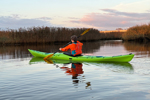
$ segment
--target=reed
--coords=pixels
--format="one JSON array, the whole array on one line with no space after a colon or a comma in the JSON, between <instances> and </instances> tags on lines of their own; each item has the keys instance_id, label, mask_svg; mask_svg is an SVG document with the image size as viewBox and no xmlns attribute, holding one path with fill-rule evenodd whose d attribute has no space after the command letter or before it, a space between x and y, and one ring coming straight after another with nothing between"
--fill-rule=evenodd
<instances>
[{"instance_id":1,"label":"reed","mask_svg":"<svg viewBox=\"0 0 150 100\"><path fill-rule=\"evenodd\" d=\"M75 35L79 36L80 34L86 30L86 28L73 28L57 27L47 27L42 26L44 27L38 27L24 28L20 28L16 30L12 29L11 29L4 31L0 31L0 44L30 44L49 43L66 42L70 41L70 37L73 35ZM87 32L86 35L82 36L79 40L85 41L89 41L98 40L100 39L101 35L97 29L91 29L88 34Z\"/></svg>"},{"instance_id":2,"label":"reed","mask_svg":"<svg viewBox=\"0 0 150 100\"><path fill-rule=\"evenodd\" d=\"M102 31L101 35L101 39L104 40L117 40L122 39L122 34L126 33L124 31L122 32L111 32L103 33Z\"/></svg>"},{"instance_id":3,"label":"reed","mask_svg":"<svg viewBox=\"0 0 150 100\"><path fill-rule=\"evenodd\" d=\"M122 39L126 41L132 41L130 40L139 41L150 41L150 23L148 24L140 25L139 27L139 25L131 27L127 30L127 32L122 35Z\"/></svg>"}]
</instances>

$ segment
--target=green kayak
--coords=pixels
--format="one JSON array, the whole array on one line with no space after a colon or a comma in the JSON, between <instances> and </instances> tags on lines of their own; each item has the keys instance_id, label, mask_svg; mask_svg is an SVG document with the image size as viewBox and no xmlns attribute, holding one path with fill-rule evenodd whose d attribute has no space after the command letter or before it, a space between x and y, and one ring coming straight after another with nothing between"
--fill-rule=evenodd
<instances>
[{"instance_id":1,"label":"green kayak","mask_svg":"<svg viewBox=\"0 0 150 100\"><path fill-rule=\"evenodd\" d=\"M134 56L134 54L123 55L113 56L88 56L86 55L74 57L66 55L62 53L56 53L49 59L60 60L66 60L78 62L78 61L87 62L128 62L132 60ZM52 53L48 53L34 50L28 49L31 54L35 57L39 57L43 58L47 56L47 55L54 54Z\"/></svg>"}]
</instances>

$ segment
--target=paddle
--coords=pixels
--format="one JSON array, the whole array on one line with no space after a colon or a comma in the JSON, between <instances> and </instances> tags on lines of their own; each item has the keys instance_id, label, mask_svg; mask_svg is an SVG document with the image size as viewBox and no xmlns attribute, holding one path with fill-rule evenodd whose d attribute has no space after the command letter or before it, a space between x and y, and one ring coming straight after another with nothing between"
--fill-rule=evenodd
<instances>
[{"instance_id":1,"label":"paddle","mask_svg":"<svg viewBox=\"0 0 150 100\"><path fill-rule=\"evenodd\" d=\"M59 51L60 50L57 51L52 54L48 55L45 57L44 56L44 60L51 58L55 53ZM78 38L85 34L86 33L91 29L89 28L86 30L81 34L79 34L81 35L76 38ZM62 48L72 43L71 40L70 42L63 46Z\"/></svg>"}]
</instances>

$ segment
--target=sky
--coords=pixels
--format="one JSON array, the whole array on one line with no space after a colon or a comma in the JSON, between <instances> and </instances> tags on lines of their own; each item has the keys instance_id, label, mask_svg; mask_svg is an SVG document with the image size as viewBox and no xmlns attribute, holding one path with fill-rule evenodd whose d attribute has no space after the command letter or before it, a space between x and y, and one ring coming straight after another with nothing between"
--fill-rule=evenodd
<instances>
[{"instance_id":1,"label":"sky","mask_svg":"<svg viewBox=\"0 0 150 100\"><path fill-rule=\"evenodd\" d=\"M0 0L0 28L1 30L8 29L17 29L21 27L23 28L34 27L40 27L44 26L53 27L58 27L77 28L95 28L101 31L102 30L114 30L118 28L127 29L130 27L138 25L149 24L150 22L150 0Z\"/></svg>"}]
</instances>

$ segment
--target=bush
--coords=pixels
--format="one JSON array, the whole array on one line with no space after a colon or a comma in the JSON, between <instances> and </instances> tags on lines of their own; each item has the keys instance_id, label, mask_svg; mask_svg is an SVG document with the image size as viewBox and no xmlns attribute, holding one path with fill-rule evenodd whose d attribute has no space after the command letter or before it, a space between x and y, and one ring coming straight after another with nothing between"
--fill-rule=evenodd
<instances>
[{"instance_id":1,"label":"bush","mask_svg":"<svg viewBox=\"0 0 150 100\"><path fill-rule=\"evenodd\" d=\"M146 25L147 24L139 26L138 25L130 28L127 30L127 32L122 35L123 40L129 41L130 40L135 40L139 41L150 40L150 24Z\"/></svg>"}]
</instances>

